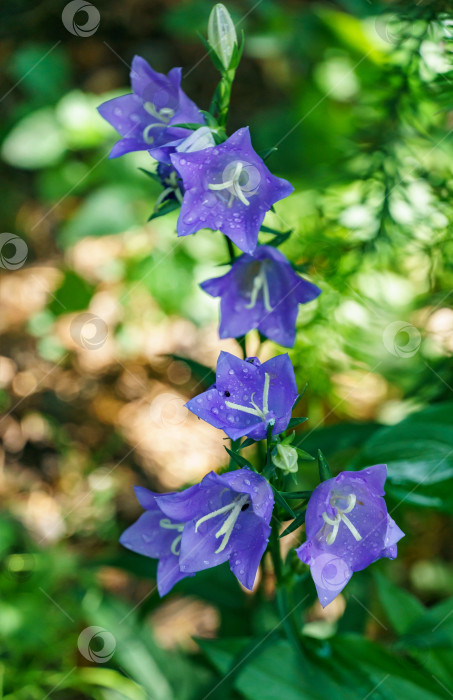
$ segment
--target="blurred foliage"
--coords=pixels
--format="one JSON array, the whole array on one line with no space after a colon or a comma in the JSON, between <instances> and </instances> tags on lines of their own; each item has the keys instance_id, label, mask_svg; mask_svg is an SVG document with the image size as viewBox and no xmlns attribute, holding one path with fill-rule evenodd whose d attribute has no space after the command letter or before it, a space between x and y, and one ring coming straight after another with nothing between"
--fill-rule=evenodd
<instances>
[{"instance_id":1,"label":"blurred foliage","mask_svg":"<svg viewBox=\"0 0 453 700\"><path fill-rule=\"evenodd\" d=\"M62 5L47 1L33 7L24 0L13 0L0 9L2 62L0 139L3 228L26 240L28 264L17 270L1 270L0 435L0 697L10 700L57 698L188 700L231 698L407 698L449 698L453 689L453 572L450 516L453 509L452 355L453 207L453 20L447 2L370 3L366 0L309 3L292 0L235 1L229 9L247 36L244 57L233 90L230 131L249 123L258 152L278 146L267 162L275 174L291 179L297 191L268 216L267 225L296 231L281 249L323 289L320 299L300 311L297 344L291 353L300 386L310 383L296 412L310 418L298 431L297 444L312 453L321 447L335 471L382 462L389 463L389 508L406 534L396 563L382 562L355 576L335 605L323 613L316 603L312 581L302 572L293 585L294 616L305 637L305 667L283 639L274 608L272 571L265 561L261 591L245 595L224 566L182 581L163 603L154 594L155 563L123 551L117 543L120 532L140 513L131 488L137 482L157 490L177 488L226 463L218 434L188 417L182 403L209 384L219 349L237 350L235 343L217 341L217 302L201 292L197 283L214 274L227 257L219 235L206 231L182 240L175 237L176 213L146 223L160 189L138 169L154 167L146 153L107 160L114 133L96 113L98 103L128 90L128 65L136 52L160 71L182 64L185 90L202 108L208 107L217 76L195 35L204 31L212 3L204 0L96 3L102 16L99 29L90 37L72 36L61 24ZM80 633L88 626L100 626L114 635L115 650L104 664L81 652ZM248 352L271 356L277 349L252 337ZM310 488L317 478L309 463L297 488Z\"/></svg>"}]
</instances>

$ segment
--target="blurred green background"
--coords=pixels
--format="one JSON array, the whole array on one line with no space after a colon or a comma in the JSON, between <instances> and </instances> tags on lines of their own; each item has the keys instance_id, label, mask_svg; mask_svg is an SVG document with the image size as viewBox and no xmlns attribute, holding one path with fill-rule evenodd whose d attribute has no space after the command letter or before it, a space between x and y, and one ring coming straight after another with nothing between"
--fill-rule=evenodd
<instances>
[{"instance_id":1,"label":"blurred green background","mask_svg":"<svg viewBox=\"0 0 453 700\"><path fill-rule=\"evenodd\" d=\"M108 161L115 133L95 112L101 101L128 91L128 70L134 53L144 56L158 72L183 66L183 88L201 108L207 109L218 77L196 35L204 32L212 3L199 0L127 0L96 3L101 24L86 36L76 35L86 18L81 10L70 32L61 23L65 3L11 0L1 8L0 146L3 236L0 263L0 437L0 698L24 700L95 698L101 700L201 700L205 698L407 698L447 698L453 695L453 562L451 516L453 509L453 318L452 301L453 123L453 18L446 2L379 3L362 0L303 2L296 0L236 0L227 6L247 38L233 93L229 131L249 124L257 152L279 146L267 162L274 174L290 179L296 190L265 222L296 233L281 249L324 290L320 298L299 311L297 346L290 351L300 387L309 382L298 412L309 417L296 438L306 451L322 448L335 470L389 463L388 508L406 534L395 562L382 561L355 577L344 592L325 612L317 605L311 581L302 576L292 595L307 599L297 614L317 681L302 676L284 641L268 635L277 623L271 566L263 562L261 591L247 595L224 566L184 581L162 602L154 591L155 563L121 549L117 537L141 513L131 488L137 483L155 490L176 489L225 464L222 435L187 412L184 401L206 387L206 368L213 368L220 349L240 353L234 341L217 340L218 305L197 287L227 258L221 234L208 231L177 240L174 214L146 223L160 189L138 169L153 167L146 152ZM218 685L249 638L267 640L247 663ZM247 351L265 359L282 350L251 335ZM13 268L11 234L26 242L27 257ZM308 465L300 480L301 489L315 485L315 473ZM301 541L298 533L283 540L287 548Z\"/></svg>"}]
</instances>

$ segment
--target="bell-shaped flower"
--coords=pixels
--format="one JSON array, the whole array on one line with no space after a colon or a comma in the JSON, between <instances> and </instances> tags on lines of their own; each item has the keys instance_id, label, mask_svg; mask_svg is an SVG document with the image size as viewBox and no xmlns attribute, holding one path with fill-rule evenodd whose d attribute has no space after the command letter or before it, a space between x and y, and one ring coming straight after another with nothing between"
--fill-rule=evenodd
<instances>
[{"instance_id":1,"label":"bell-shaped flower","mask_svg":"<svg viewBox=\"0 0 453 700\"><path fill-rule=\"evenodd\" d=\"M157 499L158 495L142 487L135 487L135 492L140 505L146 510L135 523L125 530L120 539L120 543L125 547L140 554L153 558L159 559L157 571L157 586L160 596L167 594L176 583L191 573L180 571L179 559L182 535L184 524L176 519L168 517L157 505Z\"/></svg>"},{"instance_id":2,"label":"bell-shaped flower","mask_svg":"<svg viewBox=\"0 0 453 700\"><path fill-rule=\"evenodd\" d=\"M322 292L318 287L297 275L284 255L274 247L261 245L256 250L253 256L245 254L236 260L227 274L221 277L210 279L201 284L202 289L212 296L221 298L221 317L219 333L221 338L239 337L257 328L262 334L275 342L287 347L293 346L295 341L298 306L316 298Z\"/></svg>"},{"instance_id":3,"label":"bell-shaped flower","mask_svg":"<svg viewBox=\"0 0 453 700\"><path fill-rule=\"evenodd\" d=\"M307 507L305 522L307 540L296 551L299 558L309 565L321 604L324 608L338 595L350 579L353 573L361 570L382 557L393 559L397 556L397 542L405 535L388 514L384 497L384 486L387 474L386 465L376 465L360 471L351 471L341 472L337 477L324 481L314 490Z\"/></svg>"},{"instance_id":4,"label":"bell-shaped flower","mask_svg":"<svg viewBox=\"0 0 453 700\"><path fill-rule=\"evenodd\" d=\"M161 495L157 499L160 508L171 521L184 521L185 525L182 534L179 564L183 576L216 566L228 561L232 572L247 589L252 589L259 564L266 548L271 529L269 525L274 503L272 489L264 477L247 469L241 469L223 474L210 473L197 485L179 493Z\"/></svg>"},{"instance_id":5,"label":"bell-shaped flower","mask_svg":"<svg viewBox=\"0 0 453 700\"><path fill-rule=\"evenodd\" d=\"M222 231L228 237L244 252L253 253L257 244L258 234L266 213L274 203L290 195L294 188L288 181L274 176L254 150L251 143L248 126L239 130L221 144L205 151L186 154L171 154L171 160L183 180L185 193L177 225L178 236L192 235L202 228L209 228Z\"/></svg>"},{"instance_id":6,"label":"bell-shaped flower","mask_svg":"<svg viewBox=\"0 0 453 700\"><path fill-rule=\"evenodd\" d=\"M273 358L262 364L257 358L249 358L242 360L231 354L223 351L219 355L216 371L216 382L206 391L186 403L187 408L200 418L217 428L222 429L231 439L235 440L245 435L259 441L266 437L269 424L273 424L273 434L278 434L285 430L290 420L292 408L297 397L297 389L293 366L287 354L283 354Z\"/></svg>"},{"instance_id":7,"label":"bell-shaped flower","mask_svg":"<svg viewBox=\"0 0 453 700\"><path fill-rule=\"evenodd\" d=\"M204 117L198 108L187 96L180 87L181 79L181 68L172 68L167 76L153 70L143 58L135 56L132 62L131 79L133 93L114 98L100 105L98 111L118 132L123 138L114 145L109 157L117 157L132 151L148 150L152 156L158 160L162 160L163 154L162 149L167 143L186 137L191 132L187 129L171 126L184 123L205 123Z\"/></svg>"}]
</instances>

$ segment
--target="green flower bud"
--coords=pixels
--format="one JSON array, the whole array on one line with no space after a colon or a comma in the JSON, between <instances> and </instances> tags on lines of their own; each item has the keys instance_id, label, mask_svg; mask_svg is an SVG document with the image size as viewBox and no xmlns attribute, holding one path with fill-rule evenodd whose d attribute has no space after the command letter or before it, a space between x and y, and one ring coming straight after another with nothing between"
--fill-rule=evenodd
<instances>
[{"instance_id":1,"label":"green flower bud","mask_svg":"<svg viewBox=\"0 0 453 700\"><path fill-rule=\"evenodd\" d=\"M279 444L274 449L272 452L272 460L275 467L281 469L286 473L296 473L298 470L298 455L296 449L289 445Z\"/></svg>"},{"instance_id":2,"label":"green flower bud","mask_svg":"<svg viewBox=\"0 0 453 700\"><path fill-rule=\"evenodd\" d=\"M210 14L208 25L208 41L224 68L228 69L230 65L234 50L237 45L237 37L234 25L229 12L223 4L217 3L213 8Z\"/></svg>"}]
</instances>

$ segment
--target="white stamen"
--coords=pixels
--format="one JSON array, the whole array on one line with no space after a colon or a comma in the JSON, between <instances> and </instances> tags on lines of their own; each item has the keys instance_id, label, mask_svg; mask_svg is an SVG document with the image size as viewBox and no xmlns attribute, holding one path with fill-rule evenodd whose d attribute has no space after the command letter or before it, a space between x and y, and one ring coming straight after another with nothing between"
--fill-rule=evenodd
<instances>
[{"instance_id":1,"label":"white stamen","mask_svg":"<svg viewBox=\"0 0 453 700\"><path fill-rule=\"evenodd\" d=\"M262 409L255 403L254 398L255 393L252 394L250 402L252 408L228 401L224 404L229 408L241 411L258 417L265 422L269 410L268 403L270 383L270 375L265 372L265 377L264 384L262 402Z\"/></svg>"},{"instance_id":2,"label":"white stamen","mask_svg":"<svg viewBox=\"0 0 453 700\"><path fill-rule=\"evenodd\" d=\"M250 302L244 306L248 309L254 308L257 302L258 296L261 289L263 290L263 299L265 308L268 312L272 312L273 308L270 303L270 297L268 281L266 275L265 270L263 265L261 265L259 272L254 278L253 285Z\"/></svg>"},{"instance_id":3,"label":"white stamen","mask_svg":"<svg viewBox=\"0 0 453 700\"><path fill-rule=\"evenodd\" d=\"M200 518L195 524L195 532L197 532L200 525L205 522L223 513L231 511L229 515L215 535L216 538L223 536L222 542L215 552L217 554L224 550L227 545L232 533L238 517L242 508L245 504L250 502L248 494L243 494L242 496L238 496L230 503Z\"/></svg>"},{"instance_id":4,"label":"white stamen","mask_svg":"<svg viewBox=\"0 0 453 700\"><path fill-rule=\"evenodd\" d=\"M174 555L179 556L180 552L180 545L182 537L182 532L184 527L184 523L173 523L169 518L164 518L159 521L159 525L164 529L173 530L177 530L180 534L172 542L171 547L171 551Z\"/></svg>"},{"instance_id":5,"label":"white stamen","mask_svg":"<svg viewBox=\"0 0 453 700\"><path fill-rule=\"evenodd\" d=\"M174 115L175 113L174 109L164 107L159 110L157 110L154 104L150 102L145 102L143 105L144 109L152 116L162 122L167 124Z\"/></svg>"},{"instance_id":6,"label":"white stamen","mask_svg":"<svg viewBox=\"0 0 453 700\"><path fill-rule=\"evenodd\" d=\"M326 543L330 545L334 543L338 533L340 523L342 520L357 541L361 541L362 537L355 526L345 514L352 511L356 504L356 494L349 494L347 497L347 507L344 509L335 506L331 498L331 504L336 508L337 512L336 516L333 519L328 516L327 512L323 512L322 516L325 523L332 526L332 530L326 538Z\"/></svg>"},{"instance_id":7,"label":"white stamen","mask_svg":"<svg viewBox=\"0 0 453 700\"><path fill-rule=\"evenodd\" d=\"M235 196L247 207L250 203L245 196L239 182L243 169L243 165L240 161L237 162L231 179L219 184L208 184L208 189L215 191L221 191L226 189L230 190L230 197L228 203L228 207L231 207Z\"/></svg>"}]
</instances>

